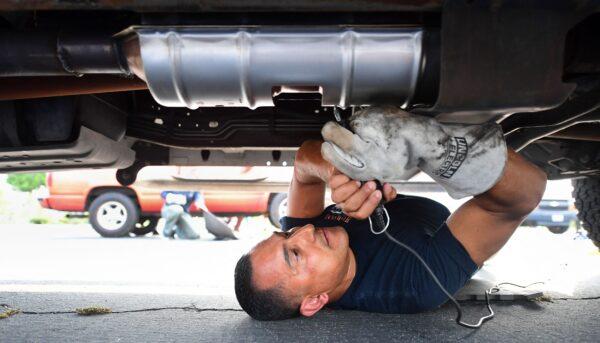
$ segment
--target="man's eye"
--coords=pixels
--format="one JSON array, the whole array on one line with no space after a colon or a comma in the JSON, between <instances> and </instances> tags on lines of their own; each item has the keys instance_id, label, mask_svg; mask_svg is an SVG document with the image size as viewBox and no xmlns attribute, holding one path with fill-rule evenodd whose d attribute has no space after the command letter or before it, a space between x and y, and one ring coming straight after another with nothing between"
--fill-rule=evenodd
<instances>
[{"instance_id":1,"label":"man's eye","mask_svg":"<svg viewBox=\"0 0 600 343\"><path fill-rule=\"evenodd\" d=\"M292 252L294 255L297 261L299 259L299 255L297 251L298 250L293 249L295 250L292 250Z\"/></svg>"}]
</instances>

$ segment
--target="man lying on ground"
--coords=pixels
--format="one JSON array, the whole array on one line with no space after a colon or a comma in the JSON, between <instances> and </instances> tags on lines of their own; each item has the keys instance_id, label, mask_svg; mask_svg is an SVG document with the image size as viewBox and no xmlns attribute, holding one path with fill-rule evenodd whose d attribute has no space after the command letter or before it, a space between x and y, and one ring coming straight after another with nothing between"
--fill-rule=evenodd
<instances>
[{"instance_id":1,"label":"man lying on ground","mask_svg":"<svg viewBox=\"0 0 600 343\"><path fill-rule=\"evenodd\" d=\"M448 300L419 261L409 252L383 235L373 235L368 218L383 198L390 217L389 234L418 252L451 294L457 292L484 263L504 245L527 214L537 206L545 188L546 177L544 173L512 150L507 149L500 129L496 124L476 125L460 125L442 124L430 118L412 115L395 108L370 108L356 113L350 120L352 132L333 122L326 124L322 132L325 142L307 140L297 152L293 177L288 194L288 216L281 219L283 233L276 232L269 238L261 242L239 260L235 270L235 292L240 305L251 317L261 320L280 320L302 315L312 316L325 306L335 309L347 309L386 313L413 313L436 308ZM474 196L451 215L443 205L422 197L397 195L395 189L385 182L381 192L372 180L388 181L405 179L414 173L417 168L428 174L455 198ZM337 204L324 208L326 185L330 187L332 200Z\"/></svg>"}]
</instances>

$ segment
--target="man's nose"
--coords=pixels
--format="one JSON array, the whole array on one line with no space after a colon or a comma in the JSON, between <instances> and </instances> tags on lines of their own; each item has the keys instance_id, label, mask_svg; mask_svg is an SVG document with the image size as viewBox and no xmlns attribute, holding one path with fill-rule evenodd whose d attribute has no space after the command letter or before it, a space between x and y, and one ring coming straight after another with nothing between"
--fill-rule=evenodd
<instances>
[{"instance_id":1,"label":"man's nose","mask_svg":"<svg viewBox=\"0 0 600 343\"><path fill-rule=\"evenodd\" d=\"M297 230L290 238L290 240L294 241L298 243L310 242L311 243L315 241L315 229L314 225L310 224L308 224L298 229Z\"/></svg>"}]
</instances>

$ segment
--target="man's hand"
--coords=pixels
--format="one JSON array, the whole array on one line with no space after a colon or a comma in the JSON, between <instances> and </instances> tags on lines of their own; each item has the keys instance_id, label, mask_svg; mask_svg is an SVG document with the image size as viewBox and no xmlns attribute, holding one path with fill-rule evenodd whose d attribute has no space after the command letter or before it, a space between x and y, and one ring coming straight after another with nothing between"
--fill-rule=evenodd
<instances>
[{"instance_id":1,"label":"man's hand","mask_svg":"<svg viewBox=\"0 0 600 343\"><path fill-rule=\"evenodd\" d=\"M373 107L357 111L349 120L351 131L334 122L328 122L322 129L322 135L325 141L322 146L322 155L340 171L354 179L364 181L376 179L382 182L396 180L406 180L414 175L420 156L414 153L415 148L410 141L415 135L434 134L425 132L420 122L415 121L415 117L395 107Z\"/></svg>"},{"instance_id":2,"label":"man's hand","mask_svg":"<svg viewBox=\"0 0 600 343\"><path fill-rule=\"evenodd\" d=\"M310 218L318 215L324 210L324 199L326 182L330 186L332 200L348 215L357 219L366 219L378 205L381 198L381 192L375 189L375 183L371 181L366 183L361 187L361 182L350 178L337 170L321 156L321 147L322 141L305 141L298 151L294 165L294 174L288 195L288 215L297 218ZM390 184L384 184L384 196L387 202L396 198L396 191Z\"/></svg>"},{"instance_id":3,"label":"man's hand","mask_svg":"<svg viewBox=\"0 0 600 343\"><path fill-rule=\"evenodd\" d=\"M354 179L388 181L407 179L414 174L417 167L431 177L448 191L449 195L456 199L467 196L478 195L490 189L501 178L507 157L506 146L500 126L493 122L479 125L457 124L445 124L429 117L411 114L395 107L372 107L356 111L349 120L352 132L333 122L327 123L321 131L325 142L322 146L322 156L345 174Z\"/></svg>"},{"instance_id":4,"label":"man's hand","mask_svg":"<svg viewBox=\"0 0 600 343\"><path fill-rule=\"evenodd\" d=\"M336 170L335 170L328 183L331 190L331 198L345 214L353 218L361 220L368 218L378 205L382 196L381 191L376 189L376 185L374 181L368 181L361 185L360 181L354 180ZM391 201L396 197L397 191L389 184L385 183L383 186L383 195L386 201Z\"/></svg>"},{"instance_id":5,"label":"man's hand","mask_svg":"<svg viewBox=\"0 0 600 343\"><path fill-rule=\"evenodd\" d=\"M300 182L306 184L327 182L333 171L334 167L328 162L321 157L321 149L322 141L312 140L304 142L298 150L296 156L294 163L294 177Z\"/></svg>"}]
</instances>

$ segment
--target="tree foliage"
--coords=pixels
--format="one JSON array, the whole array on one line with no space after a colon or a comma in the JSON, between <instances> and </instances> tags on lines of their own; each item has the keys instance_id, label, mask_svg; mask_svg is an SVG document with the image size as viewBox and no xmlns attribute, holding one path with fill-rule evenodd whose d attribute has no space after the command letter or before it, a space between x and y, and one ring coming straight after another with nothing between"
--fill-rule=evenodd
<instances>
[{"instance_id":1,"label":"tree foliage","mask_svg":"<svg viewBox=\"0 0 600 343\"><path fill-rule=\"evenodd\" d=\"M30 192L40 187L41 186L45 185L45 173L21 173L17 174L10 174L7 179L7 183L11 185L16 189L23 192Z\"/></svg>"}]
</instances>

